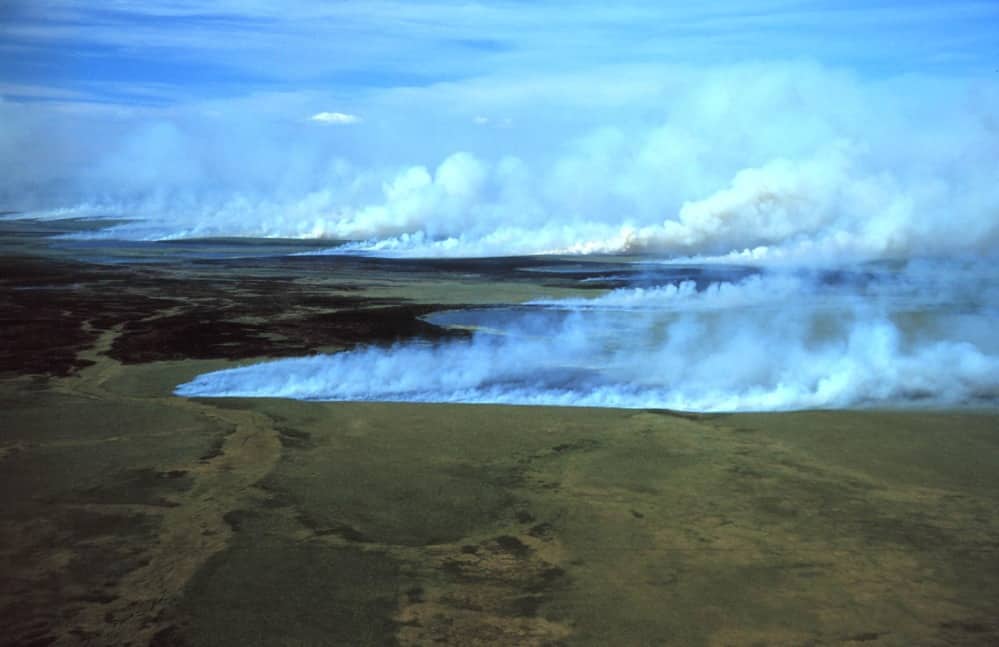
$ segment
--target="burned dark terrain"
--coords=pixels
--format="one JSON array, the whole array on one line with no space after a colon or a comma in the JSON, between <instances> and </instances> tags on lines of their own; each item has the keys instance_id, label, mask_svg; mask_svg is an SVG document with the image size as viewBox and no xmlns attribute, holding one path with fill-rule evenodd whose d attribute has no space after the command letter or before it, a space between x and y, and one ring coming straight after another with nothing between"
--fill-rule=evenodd
<instances>
[{"instance_id":1,"label":"burned dark terrain","mask_svg":"<svg viewBox=\"0 0 999 647\"><path fill-rule=\"evenodd\" d=\"M0 220L0 336L0 372L65 376L87 364L78 355L107 330L118 331L108 356L126 364L176 359L236 359L295 356L365 344L385 344L415 337L432 341L466 334L460 331L440 329L420 318L429 313L489 304L489 295L479 295L474 305L455 302L449 293L447 303L431 303L420 295L420 283L458 283L470 288L487 285L522 288L526 293L547 294L553 291L603 290L624 285L656 284L675 272L702 282L715 278L707 269L661 268L655 274L620 264L526 257L482 259L392 260L360 256L272 255L315 248L315 242L219 239L141 244L137 249L104 242L100 247L58 237L94 226L92 222L71 220L50 222ZM379 288L387 296L371 296L372 288Z\"/></svg>"},{"instance_id":2,"label":"burned dark terrain","mask_svg":"<svg viewBox=\"0 0 999 647\"><path fill-rule=\"evenodd\" d=\"M97 226L86 222L1 221L0 234L0 617L3 645L754 645L991 645L999 642L999 420L994 411L860 411L701 415L657 410L306 402L271 399L190 399L173 396L173 388L197 375L238 363L419 339L432 343L469 334L425 321L430 312L507 306L535 298L577 295L644 279L613 259L502 259L423 261L289 254L317 250L317 242L215 240L156 243L81 242L52 237Z\"/></svg>"}]
</instances>

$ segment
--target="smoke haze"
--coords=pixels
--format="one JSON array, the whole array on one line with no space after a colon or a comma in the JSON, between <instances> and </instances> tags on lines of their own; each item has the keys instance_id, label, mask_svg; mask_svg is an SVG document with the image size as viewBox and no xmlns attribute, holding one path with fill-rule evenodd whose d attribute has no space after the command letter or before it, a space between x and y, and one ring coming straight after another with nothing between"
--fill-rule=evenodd
<instances>
[{"instance_id":1,"label":"smoke haze","mask_svg":"<svg viewBox=\"0 0 999 647\"><path fill-rule=\"evenodd\" d=\"M546 253L651 253L675 256L726 256L756 261L818 262L983 252L999 243L999 98L995 80L913 77L870 81L816 64L770 63L699 69L665 68L630 70L646 83L621 110L590 109L586 118L595 124L575 134L554 126L543 147L530 138L535 128L555 123L579 96L533 98L536 110L525 127L513 125L483 140L466 134L482 127L460 122L441 143L476 144L477 151L444 153L433 164L366 164L356 153L372 124L318 124L307 119L291 124L187 116L123 131L90 146L93 159L52 194L78 193L80 202L55 205L79 214L114 214L139 220L98 235L148 239L232 235L326 238L355 241L337 250L420 256L477 256ZM25 161L5 154L12 171L10 185L29 184ZM471 90L464 86L439 88L436 93L460 99ZM512 112L526 108L507 96ZM19 113L20 106L1 106L7 112ZM416 92L413 101L432 101Z\"/></svg>"},{"instance_id":2,"label":"smoke haze","mask_svg":"<svg viewBox=\"0 0 999 647\"><path fill-rule=\"evenodd\" d=\"M713 282L699 289L689 280L655 287L618 289L592 299L535 302L501 314L491 310L444 313L430 320L443 325L479 326L472 340L431 345L414 341L387 348L365 348L324 356L281 360L206 374L178 388L177 394L192 396L286 397L302 399L504 403L719 411L896 406L993 406L999 393L999 340L991 333L998 311L994 269L934 263L853 274L767 272L732 281Z\"/></svg>"},{"instance_id":3,"label":"smoke haze","mask_svg":"<svg viewBox=\"0 0 999 647\"><path fill-rule=\"evenodd\" d=\"M358 349L328 357L285 360L205 375L177 390L186 395L277 395L300 398L502 402L742 410L995 402L997 349L989 333L997 313L995 251L999 245L999 47L999 4L975 1L855 3L726 0L706 5L630 0L611 4L580 0L560 4L434 0L317 3L117 1L109 8L75 0L12 2L0 14L0 208L38 217L117 216L128 221L77 236L150 240L223 236L293 237L330 241L323 253L422 257L596 254L638 255L650 264L750 266L759 272L718 280L642 282L589 300L545 301L459 315L480 330L470 342Z\"/></svg>"}]
</instances>

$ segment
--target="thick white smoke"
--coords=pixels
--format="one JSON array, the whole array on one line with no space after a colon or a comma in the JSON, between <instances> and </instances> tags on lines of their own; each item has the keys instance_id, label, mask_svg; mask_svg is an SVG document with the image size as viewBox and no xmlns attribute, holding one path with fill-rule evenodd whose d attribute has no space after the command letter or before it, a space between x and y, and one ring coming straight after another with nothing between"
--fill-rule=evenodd
<instances>
[{"instance_id":1,"label":"thick white smoke","mask_svg":"<svg viewBox=\"0 0 999 647\"><path fill-rule=\"evenodd\" d=\"M421 256L468 256L543 253L633 252L804 262L982 252L999 244L999 86L994 79L948 80L918 77L870 81L816 65L768 63L696 70L667 68L634 72L652 89L629 104L587 114L587 131L546 140L534 136L547 124L555 126L593 87L582 84L560 104L550 96L531 113L528 97L507 107L520 110L517 121L485 144L467 133L475 124L434 125L434 134L459 149L435 165L402 165L393 170L361 166L341 159L340 152L297 143L304 137L252 135L252 151L242 145L247 126L235 137L212 135L213 149L232 151L221 160L196 147L202 139L162 125L117 143L108 159L94 166L91 181L100 186L126 186L134 200L97 202L144 221L114 231L111 235L153 238L228 234L330 238L356 242L338 250ZM444 86L431 95L438 104L452 91L460 101L475 101L460 87ZM398 132L401 142L421 134ZM275 140L289 142L276 150Z\"/></svg>"},{"instance_id":2,"label":"thick white smoke","mask_svg":"<svg viewBox=\"0 0 999 647\"><path fill-rule=\"evenodd\" d=\"M999 396L999 340L992 332L999 313L994 268L937 264L911 264L902 271L875 269L853 273L767 273L697 289L693 283L615 290L594 299L538 302L503 314L494 310L442 314L437 321L478 325L482 329L471 340L431 345L416 342L298 359L281 360L206 374L176 389L180 396L286 397L299 399L501 403L652 408L709 411L906 406L995 405Z\"/></svg>"}]
</instances>

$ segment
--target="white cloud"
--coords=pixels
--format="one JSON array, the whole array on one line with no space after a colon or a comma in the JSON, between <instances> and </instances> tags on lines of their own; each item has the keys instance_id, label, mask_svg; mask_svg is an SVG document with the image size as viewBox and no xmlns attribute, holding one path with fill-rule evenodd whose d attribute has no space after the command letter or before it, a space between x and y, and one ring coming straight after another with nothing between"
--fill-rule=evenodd
<instances>
[{"instance_id":1,"label":"white cloud","mask_svg":"<svg viewBox=\"0 0 999 647\"><path fill-rule=\"evenodd\" d=\"M473 123L479 126L492 126L498 128L510 128L513 124L512 118L506 117L495 119L480 115L473 118Z\"/></svg>"},{"instance_id":2,"label":"white cloud","mask_svg":"<svg viewBox=\"0 0 999 647\"><path fill-rule=\"evenodd\" d=\"M358 116L350 114L338 112L332 112L322 111L309 118L313 121L326 124L345 125L358 123L362 120Z\"/></svg>"}]
</instances>

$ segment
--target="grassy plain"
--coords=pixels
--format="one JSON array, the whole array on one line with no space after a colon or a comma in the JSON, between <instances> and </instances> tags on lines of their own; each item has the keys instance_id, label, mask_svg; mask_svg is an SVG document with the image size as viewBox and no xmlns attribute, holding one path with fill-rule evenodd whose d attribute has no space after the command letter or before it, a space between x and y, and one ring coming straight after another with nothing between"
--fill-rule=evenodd
<instances>
[{"instance_id":1,"label":"grassy plain","mask_svg":"<svg viewBox=\"0 0 999 647\"><path fill-rule=\"evenodd\" d=\"M171 390L194 375L240 362L419 337L432 341L468 333L435 328L418 317L441 308L488 305L580 293L570 273L528 272L524 265L578 263L556 259L425 263L315 257L212 256L222 243L210 240L187 256L155 245L121 263L83 262L73 247L53 246L46 236L81 224L6 224L1 248L0 470L0 644L19 645L927 645L999 645L999 415L995 412L808 412L777 414L695 415L665 411L177 398Z\"/></svg>"}]
</instances>

